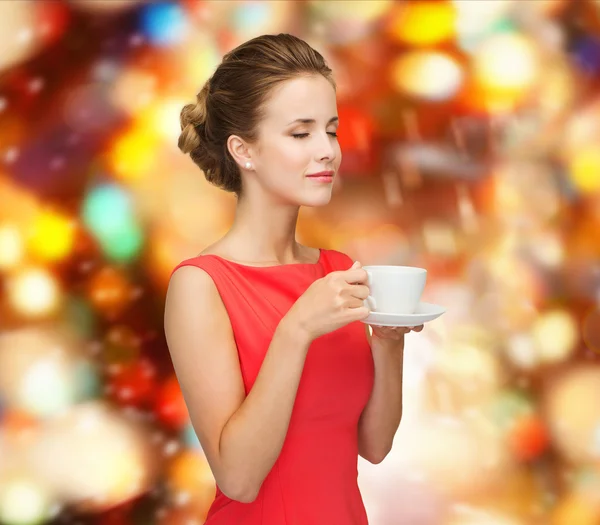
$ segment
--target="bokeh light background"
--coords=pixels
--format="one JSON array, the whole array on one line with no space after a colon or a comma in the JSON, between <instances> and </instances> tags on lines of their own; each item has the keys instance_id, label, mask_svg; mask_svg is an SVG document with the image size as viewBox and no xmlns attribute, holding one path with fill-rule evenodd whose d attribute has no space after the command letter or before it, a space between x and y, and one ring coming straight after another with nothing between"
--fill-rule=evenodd
<instances>
[{"instance_id":1,"label":"bokeh light background","mask_svg":"<svg viewBox=\"0 0 600 525\"><path fill-rule=\"evenodd\" d=\"M365 264L404 264L428 267L429 275L424 300L445 305L449 312L408 338L404 382L404 417L392 452L380 466L359 459L359 481L372 525L594 525L600 523L600 0L332 1L289 2L85 0L0 1L0 524L200 525L214 494L214 482L191 426L169 359L162 328L164 297L171 268L219 238L232 222L235 198L207 184L199 170L176 147L181 106L190 102L228 49L262 33L290 32L302 37L323 53L336 74L344 160L329 207L302 210L298 238L309 245L340 249Z\"/></svg>"}]
</instances>

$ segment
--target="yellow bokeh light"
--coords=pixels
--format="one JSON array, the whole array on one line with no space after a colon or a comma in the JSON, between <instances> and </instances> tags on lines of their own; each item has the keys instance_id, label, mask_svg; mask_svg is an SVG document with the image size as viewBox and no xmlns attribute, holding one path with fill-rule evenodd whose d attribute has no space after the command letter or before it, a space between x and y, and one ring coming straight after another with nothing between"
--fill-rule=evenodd
<instances>
[{"instance_id":1,"label":"yellow bokeh light","mask_svg":"<svg viewBox=\"0 0 600 525\"><path fill-rule=\"evenodd\" d=\"M576 187L583 193L590 193L600 191L600 148L596 145L589 146L576 152L570 162L570 173L571 179Z\"/></svg>"},{"instance_id":2,"label":"yellow bokeh light","mask_svg":"<svg viewBox=\"0 0 600 525\"><path fill-rule=\"evenodd\" d=\"M171 99L163 101L161 104L154 105L141 115L139 123L139 127L148 130L165 139L171 144L175 145L181 132L180 119L180 114L182 109L187 102L183 100Z\"/></svg>"},{"instance_id":3,"label":"yellow bokeh light","mask_svg":"<svg viewBox=\"0 0 600 525\"><path fill-rule=\"evenodd\" d=\"M0 270L4 270L13 268L19 265L23 259L24 251L24 245L22 236L18 228L14 225L6 223L8 224L0 224Z\"/></svg>"},{"instance_id":4,"label":"yellow bokeh light","mask_svg":"<svg viewBox=\"0 0 600 525\"><path fill-rule=\"evenodd\" d=\"M546 419L553 435L553 440L556 450L568 462L572 464L590 464L597 459L596 441L598 422L600 418L600 404L596 402L600 397L600 370L595 366L583 365L575 366L571 363L569 367L563 370L557 375L552 376L544 390ZM581 522L573 521L567 523L575 525Z\"/></svg>"},{"instance_id":5,"label":"yellow bokeh light","mask_svg":"<svg viewBox=\"0 0 600 525\"><path fill-rule=\"evenodd\" d=\"M12 479L4 479L0 489L0 519L4 523L20 524L33 523L41 523L46 521L52 501L52 497L44 486L30 478L24 476L22 477L17 475Z\"/></svg>"},{"instance_id":6,"label":"yellow bokeh light","mask_svg":"<svg viewBox=\"0 0 600 525\"><path fill-rule=\"evenodd\" d=\"M114 460L108 463L109 468L107 469L106 478L110 486L108 488L110 495L110 499L115 501L124 500L136 493L144 486L144 479L147 474L145 469L140 467L144 459L137 451L132 451L128 454L123 454L114 458Z\"/></svg>"},{"instance_id":7,"label":"yellow bokeh light","mask_svg":"<svg viewBox=\"0 0 600 525\"><path fill-rule=\"evenodd\" d=\"M31 233L28 237L28 241L29 249L34 256L46 261L55 261L62 260L71 253L73 247L75 234L75 221L56 212L49 210L44 210L39 213L33 221Z\"/></svg>"},{"instance_id":8,"label":"yellow bokeh light","mask_svg":"<svg viewBox=\"0 0 600 525\"><path fill-rule=\"evenodd\" d=\"M117 139L111 152L111 163L116 175L122 180L126 182L134 182L147 174L156 162L156 152L159 140L156 134L150 129L145 129L141 126L133 128Z\"/></svg>"},{"instance_id":9,"label":"yellow bokeh light","mask_svg":"<svg viewBox=\"0 0 600 525\"><path fill-rule=\"evenodd\" d=\"M532 44L528 39L518 34L502 33L491 37L479 48L474 57L473 72L474 87L482 93L478 96L482 96L490 107L500 105L508 107L523 98L538 79L539 71L538 57Z\"/></svg>"},{"instance_id":10,"label":"yellow bokeh light","mask_svg":"<svg viewBox=\"0 0 600 525\"><path fill-rule=\"evenodd\" d=\"M541 315L535 322L532 328L532 334L537 346L540 357L543 362L550 363L554 363L563 361L568 358L575 348L578 336L578 331L576 323L572 316L567 311L559 310L555 310Z\"/></svg>"},{"instance_id":11,"label":"yellow bokeh light","mask_svg":"<svg viewBox=\"0 0 600 525\"><path fill-rule=\"evenodd\" d=\"M61 301L61 293L58 282L49 272L41 268L27 268L12 276L8 284L8 297L10 305L19 313L28 316L40 316L52 313L56 310Z\"/></svg>"},{"instance_id":12,"label":"yellow bokeh light","mask_svg":"<svg viewBox=\"0 0 600 525\"><path fill-rule=\"evenodd\" d=\"M184 450L176 456L168 467L168 474L169 484L172 490L179 492L186 492L199 497L214 490L215 480L205 459L202 455L190 450Z\"/></svg>"},{"instance_id":13,"label":"yellow bokeh light","mask_svg":"<svg viewBox=\"0 0 600 525\"><path fill-rule=\"evenodd\" d=\"M390 31L392 37L401 42L407 44L419 46L434 45L449 40L455 35L456 11L454 6L448 3L428 2L416 2L408 4L403 4L391 18Z\"/></svg>"},{"instance_id":14,"label":"yellow bokeh light","mask_svg":"<svg viewBox=\"0 0 600 525\"><path fill-rule=\"evenodd\" d=\"M463 75L460 65L451 57L443 53L419 50L402 54L393 64L392 72L394 83L399 89L411 95L431 100L446 100L457 92L463 80Z\"/></svg>"}]
</instances>

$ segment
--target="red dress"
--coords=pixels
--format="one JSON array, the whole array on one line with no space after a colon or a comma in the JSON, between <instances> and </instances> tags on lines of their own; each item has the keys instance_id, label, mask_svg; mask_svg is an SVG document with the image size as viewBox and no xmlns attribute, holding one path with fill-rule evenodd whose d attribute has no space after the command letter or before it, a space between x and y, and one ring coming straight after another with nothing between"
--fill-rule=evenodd
<instances>
[{"instance_id":1,"label":"red dress","mask_svg":"<svg viewBox=\"0 0 600 525\"><path fill-rule=\"evenodd\" d=\"M250 503L237 502L226 497L217 486L215 499L208 513L206 525L364 525L369 523L357 482L358 470L357 423L372 391L374 376L372 355L363 324L357 321L314 340L309 348L284 444L277 460L263 483L256 499ZM192 265L203 269L212 277L228 312L236 342L246 395L252 387L269 346L275 329L282 317L312 282L333 271L349 269L353 261L346 254L333 250L321 250L318 263L300 263L266 267L252 267L232 262L215 255L202 255L183 261L177 266Z\"/></svg>"}]
</instances>

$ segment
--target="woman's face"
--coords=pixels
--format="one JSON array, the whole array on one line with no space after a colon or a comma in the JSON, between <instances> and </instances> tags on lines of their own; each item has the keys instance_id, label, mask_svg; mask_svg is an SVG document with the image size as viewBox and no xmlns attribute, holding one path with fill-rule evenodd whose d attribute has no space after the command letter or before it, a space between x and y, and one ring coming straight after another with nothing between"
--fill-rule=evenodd
<instances>
[{"instance_id":1,"label":"woman's face","mask_svg":"<svg viewBox=\"0 0 600 525\"><path fill-rule=\"evenodd\" d=\"M251 148L253 171L247 175L255 178L257 184L276 197L279 202L296 205L317 206L327 204L331 197L333 182L309 177L309 175L325 171L336 177L342 157L336 133L338 127L336 97L334 87L321 75L294 78L282 83L273 91L264 108L264 119L259 123L258 140Z\"/></svg>"}]
</instances>

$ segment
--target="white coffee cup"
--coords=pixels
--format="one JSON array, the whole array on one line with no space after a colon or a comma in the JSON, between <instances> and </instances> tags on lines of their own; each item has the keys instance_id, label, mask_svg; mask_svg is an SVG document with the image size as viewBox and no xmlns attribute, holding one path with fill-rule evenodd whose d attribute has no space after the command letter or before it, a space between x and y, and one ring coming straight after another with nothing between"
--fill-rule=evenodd
<instances>
[{"instance_id":1,"label":"white coffee cup","mask_svg":"<svg viewBox=\"0 0 600 525\"><path fill-rule=\"evenodd\" d=\"M420 301L426 282L427 270L422 268L406 266L384 265L371 265L362 267L367 271L370 294L365 302L369 309L374 312L396 314L410 314L415 312Z\"/></svg>"}]
</instances>

